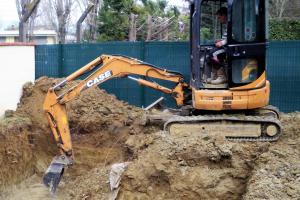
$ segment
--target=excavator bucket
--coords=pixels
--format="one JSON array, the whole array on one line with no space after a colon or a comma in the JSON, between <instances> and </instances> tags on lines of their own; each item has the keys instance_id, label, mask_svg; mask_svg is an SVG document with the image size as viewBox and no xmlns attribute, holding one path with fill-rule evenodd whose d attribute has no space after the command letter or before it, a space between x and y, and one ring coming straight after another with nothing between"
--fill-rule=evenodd
<instances>
[{"instance_id":1,"label":"excavator bucket","mask_svg":"<svg viewBox=\"0 0 300 200\"><path fill-rule=\"evenodd\" d=\"M54 157L54 158L46 171L43 177L43 182L45 186L49 187L51 193L54 195L59 184L61 179L64 172L65 167L72 164L72 163L66 156L62 155L63 156L58 156Z\"/></svg>"}]
</instances>

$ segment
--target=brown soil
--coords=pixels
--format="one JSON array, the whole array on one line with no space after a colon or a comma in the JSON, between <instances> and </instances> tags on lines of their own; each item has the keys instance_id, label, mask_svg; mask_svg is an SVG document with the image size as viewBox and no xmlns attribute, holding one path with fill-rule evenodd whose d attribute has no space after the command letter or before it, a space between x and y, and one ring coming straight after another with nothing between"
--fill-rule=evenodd
<instances>
[{"instance_id":1,"label":"brown soil","mask_svg":"<svg viewBox=\"0 0 300 200\"><path fill-rule=\"evenodd\" d=\"M300 199L300 112L282 115L283 130L283 134L279 141L270 145L269 149L265 152L256 160L254 169L248 182L247 191L244 197L245 200L260 199Z\"/></svg>"},{"instance_id":2,"label":"brown soil","mask_svg":"<svg viewBox=\"0 0 300 200\"><path fill-rule=\"evenodd\" d=\"M110 194L108 176L111 164L127 161L132 162L123 175L118 199L269 199L300 199L300 113L285 114L282 119L284 130L283 136L276 143L237 143L225 141L222 137L218 136L191 135L173 136L167 134L156 127L141 126L144 112L140 109L118 100L113 96L97 88L92 88L84 92L67 106L76 162L74 166L66 170L56 195L56 199L108 199ZM46 188L41 183L41 177L53 156L58 153L42 110L42 106L47 89L59 80L42 77L34 83L25 84L18 108L15 112L8 111L5 118L0 121L0 199L53 199Z\"/></svg>"},{"instance_id":3,"label":"brown soil","mask_svg":"<svg viewBox=\"0 0 300 200\"><path fill-rule=\"evenodd\" d=\"M283 115L283 123L284 131L283 135L278 142L272 143L237 143L229 142L217 136L208 137L195 134L184 137L171 136L162 132L152 134L151 145L143 151L137 154L140 156L130 165L123 178L121 191L119 195L119 199L134 199L131 197L137 197L137 199L243 199L299 199L300 195L300 114L297 113ZM141 140L140 136L132 136L140 139L129 139L129 148L136 152L135 141ZM149 145L149 137L144 141Z\"/></svg>"}]
</instances>

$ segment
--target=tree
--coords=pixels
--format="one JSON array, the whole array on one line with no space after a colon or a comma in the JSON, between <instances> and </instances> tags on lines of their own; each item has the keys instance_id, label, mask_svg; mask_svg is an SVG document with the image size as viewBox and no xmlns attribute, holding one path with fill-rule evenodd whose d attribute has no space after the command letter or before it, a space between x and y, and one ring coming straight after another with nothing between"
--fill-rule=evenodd
<instances>
[{"instance_id":1,"label":"tree","mask_svg":"<svg viewBox=\"0 0 300 200\"><path fill-rule=\"evenodd\" d=\"M50 27L57 31L58 37L58 42L61 43L65 43L65 40L69 24L70 16L73 7L74 1L75 0L43 0L43 9L45 16L44 14L45 19L44 22L46 21Z\"/></svg>"},{"instance_id":2,"label":"tree","mask_svg":"<svg viewBox=\"0 0 300 200\"><path fill-rule=\"evenodd\" d=\"M139 17L138 19L140 24L138 29L137 38L141 40L151 41L152 40L178 40L178 36L180 31L179 28L179 19L180 13L177 7L173 6L168 8L167 1L163 0L151 1L153 0L142 0L143 5L144 6L140 8Z\"/></svg>"},{"instance_id":3,"label":"tree","mask_svg":"<svg viewBox=\"0 0 300 200\"><path fill-rule=\"evenodd\" d=\"M299 40L300 38L300 20L299 22L300 16L299 12L300 6L300 1L298 0L269 0L270 2L270 8L269 12L271 16L270 22L269 25L269 35L271 40Z\"/></svg>"},{"instance_id":4,"label":"tree","mask_svg":"<svg viewBox=\"0 0 300 200\"><path fill-rule=\"evenodd\" d=\"M102 41L113 40L130 40L128 41L144 40L148 41L153 40L173 40L180 35L179 32L179 21L180 11L175 7L167 7L167 0L161 0L154 1L150 0L142 0L142 4L138 4L131 0L105 0L99 14L99 26L98 30L99 34L98 40Z\"/></svg>"},{"instance_id":5,"label":"tree","mask_svg":"<svg viewBox=\"0 0 300 200\"><path fill-rule=\"evenodd\" d=\"M70 15L73 2L72 0L56 0L55 3L54 7L56 12L58 25L58 39L59 43L65 43L65 39L67 31L67 25Z\"/></svg>"},{"instance_id":6,"label":"tree","mask_svg":"<svg viewBox=\"0 0 300 200\"><path fill-rule=\"evenodd\" d=\"M167 25L165 21L168 19L166 18L165 17L165 10L167 6L167 2L164 0L159 0L155 2L150 0L142 0L144 12L144 17L142 17L142 19L146 17L146 35L147 36L143 37L143 33L141 33L141 38L145 38L147 40L145 41L155 40L154 35L156 38L158 37L162 38L162 31L167 29Z\"/></svg>"},{"instance_id":7,"label":"tree","mask_svg":"<svg viewBox=\"0 0 300 200\"><path fill-rule=\"evenodd\" d=\"M34 24L34 21L37 15L36 13L38 4L39 4L40 0L16 0L16 5L19 18L20 22L19 23L19 41L23 42L27 42L26 37L28 30L28 21L31 16L30 26L32 28L30 29L32 34L33 30Z\"/></svg>"},{"instance_id":8,"label":"tree","mask_svg":"<svg viewBox=\"0 0 300 200\"><path fill-rule=\"evenodd\" d=\"M290 0L272 0L268 1L270 2L270 15L273 19L274 18L282 19L284 13Z\"/></svg>"},{"instance_id":9,"label":"tree","mask_svg":"<svg viewBox=\"0 0 300 200\"><path fill-rule=\"evenodd\" d=\"M129 41L136 41L137 37L136 38L137 30L137 18L139 16L132 13L130 15L130 20L129 35Z\"/></svg>"},{"instance_id":10,"label":"tree","mask_svg":"<svg viewBox=\"0 0 300 200\"><path fill-rule=\"evenodd\" d=\"M81 41L81 25L82 23L90 12L94 7L96 5L92 4L88 4L84 11L78 20L76 24L76 39L78 43Z\"/></svg>"},{"instance_id":11,"label":"tree","mask_svg":"<svg viewBox=\"0 0 300 200\"><path fill-rule=\"evenodd\" d=\"M98 40L103 41L108 41L117 40L121 41L124 40L128 40L129 30L129 17L131 13L135 13L133 11L134 4L133 0L104 0L103 5L100 10L98 22L99 24L98 30L99 34Z\"/></svg>"},{"instance_id":12,"label":"tree","mask_svg":"<svg viewBox=\"0 0 300 200\"><path fill-rule=\"evenodd\" d=\"M95 41L97 36L97 31L98 25L97 23L98 13L102 3L102 0L91 0L94 5L95 5L90 13L89 12L88 19L88 25L89 29L88 31L88 35L87 35L89 40Z\"/></svg>"},{"instance_id":13,"label":"tree","mask_svg":"<svg viewBox=\"0 0 300 200\"><path fill-rule=\"evenodd\" d=\"M183 41L189 40L189 35L190 25L189 14L181 14L178 19L178 31L175 31L175 36L173 37L177 39L175 40L185 40Z\"/></svg>"},{"instance_id":14,"label":"tree","mask_svg":"<svg viewBox=\"0 0 300 200\"><path fill-rule=\"evenodd\" d=\"M300 7L300 1L298 0L290 0L287 4L286 9L284 13L284 18L287 18L295 20L300 20L300 11L299 13Z\"/></svg>"},{"instance_id":15,"label":"tree","mask_svg":"<svg viewBox=\"0 0 300 200\"><path fill-rule=\"evenodd\" d=\"M102 0L77 0L77 4L79 5L80 9L81 12L84 13L85 9L88 8L88 5L94 5L92 9L88 14L85 20L83 31L83 39L87 41L95 41L97 37L97 32L98 24L97 22L99 10L100 9L102 4Z\"/></svg>"},{"instance_id":16,"label":"tree","mask_svg":"<svg viewBox=\"0 0 300 200\"><path fill-rule=\"evenodd\" d=\"M270 25L269 30L270 28L269 35L271 40L300 40L300 21L293 20L289 20L285 19L280 21L276 20L272 19L274 20L270 20Z\"/></svg>"}]
</instances>

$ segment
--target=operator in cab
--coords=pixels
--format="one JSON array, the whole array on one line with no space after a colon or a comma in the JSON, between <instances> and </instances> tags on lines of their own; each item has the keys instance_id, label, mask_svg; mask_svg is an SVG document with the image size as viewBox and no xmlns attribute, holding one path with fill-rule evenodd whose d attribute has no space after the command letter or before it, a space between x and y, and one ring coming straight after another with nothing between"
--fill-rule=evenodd
<instances>
[{"instance_id":1,"label":"operator in cab","mask_svg":"<svg viewBox=\"0 0 300 200\"><path fill-rule=\"evenodd\" d=\"M211 53L210 54L210 58L212 66L212 73L211 77L207 79L207 83L215 85L223 84L227 82L226 72L225 71L224 66L222 66L222 61L224 61L226 56L226 53L224 48L222 48L223 46L227 44L227 30L225 29L222 34L222 38L218 40L216 40L215 45L216 47L212 49ZM221 7L216 13L218 20L221 24L227 24L227 8L225 7Z\"/></svg>"}]
</instances>

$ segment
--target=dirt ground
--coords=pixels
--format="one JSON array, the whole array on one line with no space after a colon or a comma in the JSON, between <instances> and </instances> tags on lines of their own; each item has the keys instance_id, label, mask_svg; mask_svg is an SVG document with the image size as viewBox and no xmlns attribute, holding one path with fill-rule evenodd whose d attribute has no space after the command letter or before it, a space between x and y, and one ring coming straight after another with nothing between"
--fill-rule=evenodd
<instances>
[{"instance_id":1,"label":"dirt ground","mask_svg":"<svg viewBox=\"0 0 300 200\"><path fill-rule=\"evenodd\" d=\"M52 197L41 182L41 178L53 156L57 154L57 149L53 139L42 109L44 97L49 87L59 80L43 77L33 83L28 83L24 85L22 97L16 111L7 111L5 117L0 120L0 199L86 199L110 199L109 173L112 164L130 161L129 165L122 177L118 199L243 199L247 200L258 199L300 199L300 113L282 114L283 134L279 141L272 143L247 143L225 141L221 136L211 136L195 134L191 135L172 136L153 126L144 126L143 110L116 99L116 97L96 88L85 91L67 106L76 162L74 166L66 170L56 195Z\"/></svg>"}]
</instances>

